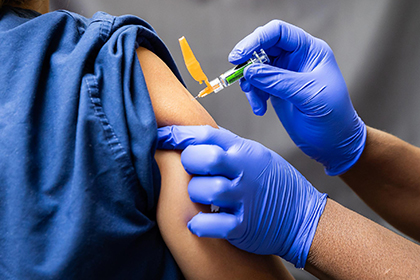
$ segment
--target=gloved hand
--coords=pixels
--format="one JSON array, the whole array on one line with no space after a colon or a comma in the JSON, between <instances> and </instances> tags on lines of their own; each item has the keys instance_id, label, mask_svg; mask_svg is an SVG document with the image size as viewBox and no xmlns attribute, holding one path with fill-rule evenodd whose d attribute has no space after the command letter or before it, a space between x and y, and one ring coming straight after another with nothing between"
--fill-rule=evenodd
<instances>
[{"instance_id":1,"label":"gloved hand","mask_svg":"<svg viewBox=\"0 0 420 280\"><path fill-rule=\"evenodd\" d=\"M349 97L346 85L330 47L323 41L313 37L301 29L287 23L277 20L273 20L264 26L257 29L238 43L229 55L229 61L237 65L247 60L255 50L264 49L270 58L272 64L252 64L244 70L244 77L241 81L241 87L247 96L255 114L263 115L267 108L266 102L269 97L276 112L283 125L296 145L305 153L312 158L323 164L328 175L339 175L347 171L359 158L364 148L366 136L366 127L355 111Z\"/></svg>"},{"instance_id":2,"label":"gloved hand","mask_svg":"<svg viewBox=\"0 0 420 280\"><path fill-rule=\"evenodd\" d=\"M303 268L321 215L325 206L327 195L319 193L298 171L280 156L257 142L244 139L224 129L217 130L209 126L171 126L158 129L158 149L185 149L181 155L182 164L188 173L194 176L189 183L188 191L192 201L204 204L212 204L220 207L220 213L198 213L188 224L189 229L195 234L200 237L224 238L238 248L257 254L275 254L291 262L298 268Z\"/></svg>"}]
</instances>

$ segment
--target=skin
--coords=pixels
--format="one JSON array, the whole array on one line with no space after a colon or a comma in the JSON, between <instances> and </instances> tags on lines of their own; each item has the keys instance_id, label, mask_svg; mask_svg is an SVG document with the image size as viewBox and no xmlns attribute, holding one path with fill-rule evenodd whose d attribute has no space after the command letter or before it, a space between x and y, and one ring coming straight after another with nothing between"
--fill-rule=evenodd
<instances>
[{"instance_id":1,"label":"skin","mask_svg":"<svg viewBox=\"0 0 420 280\"><path fill-rule=\"evenodd\" d=\"M12 5L10 6L15 6L26 9L30 9L38 12L42 14L48 13L49 11L49 0L34 0L30 1L26 1L24 4L20 5Z\"/></svg>"},{"instance_id":2,"label":"skin","mask_svg":"<svg viewBox=\"0 0 420 280\"><path fill-rule=\"evenodd\" d=\"M364 151L361 157L354 167L340 177L374 210L382 217L399 230L416 240L420 241L420 197L420 148L411 145L396 137L384 132L368 127L367 130L368 134Z\"/></svg>"},{"instance_id":3,"label":"skin","mask_svg":"<svg viewBox=\"0 0 420 280\"><path fill-rule=\"evenodd\" d=\"M308 257L305 269L320 279L420 279L420 247L404 238L375 223L329 199L318 226Z\"/></svg>"}]
</instances>

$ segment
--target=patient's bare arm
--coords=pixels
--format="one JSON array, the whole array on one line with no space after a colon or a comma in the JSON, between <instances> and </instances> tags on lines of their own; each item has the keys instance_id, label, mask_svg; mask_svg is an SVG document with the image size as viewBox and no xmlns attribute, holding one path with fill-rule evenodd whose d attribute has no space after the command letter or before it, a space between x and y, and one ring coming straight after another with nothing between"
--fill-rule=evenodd
<instances>
[{"instance_id":1,"label":"patient's bare arm","mask_svg":"<svg viewBox=\"0 0 420 280\"><path fill-rule=\"evenodd\" d=\"M166 243L186 278L191 279L294 279L284 267L279 257L273 256L254 255L237 249L225 240L219 239L199 238L191 233L187 227L187 223L196 213L209 211L208 206L192 203L188 195L187 186L191 177L185 172L180 160L180 153L176 151L157 151L155 158L158 162L162 177L162 184L158 207L157 216L159 227ZM168 67L153 53L143 48L139 48L137 52L152 101L157 121L159 126L172 125L210 125L217 128L216 123L206 111L191 95L176 78Z\"/></svg>"}]
</instances>

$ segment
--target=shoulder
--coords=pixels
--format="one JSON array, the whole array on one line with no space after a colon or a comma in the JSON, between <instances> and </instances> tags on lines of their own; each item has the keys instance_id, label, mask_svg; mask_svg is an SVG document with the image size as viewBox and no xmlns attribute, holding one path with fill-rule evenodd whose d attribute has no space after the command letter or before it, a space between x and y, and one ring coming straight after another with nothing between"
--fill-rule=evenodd
<instances>
[{"instance_id":1,"label":"shoulder","mask_svg":"<svg viewBox=\"0 0 420 280\"><path fill-rule=\"evenodd\" d=\"M169 67L154 53L142 47L137 49L137 55L140 62L155 113L158 126L175 125L201 125L208 124L217 127L216 123L210 115L193 97L176 77Z\"/></svg>"}]
</instances>

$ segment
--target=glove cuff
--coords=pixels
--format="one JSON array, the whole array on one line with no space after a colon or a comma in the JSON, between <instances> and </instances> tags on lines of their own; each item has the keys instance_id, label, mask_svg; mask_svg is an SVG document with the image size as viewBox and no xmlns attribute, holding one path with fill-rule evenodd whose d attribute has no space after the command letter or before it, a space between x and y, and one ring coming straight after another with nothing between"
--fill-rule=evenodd
<instances>
[{"instance_id":1,"label":"glove cuff","mask_svg":"<svg viewBox=\"0 0 420 280\"><path fill-rule=\"evenodd\" d=\"M301 229L295 239L295 241L291 247L288 254L282 257L286 260L294 264L296 268L300 269L304 268L306 263L310 248L312 244L319 221L322 214L325 208L328 196L326 193L322 194L315 189L313 190L317 193L318 197L315 201L315 205L307 208L314 210L306 216L302 224Z\"/></svg>"},{"instance_id":2,"label":"glove cuff","mask_svg":"<svg viewBox=\"0 0 420 280\"><path fill-rule=\"evenodd\" d=\"M359 159L363 152L365 145L367 136L367 132L365 123L357 116L359 122L359 126L358 133L355 133L349 144L343 144L340 146L350 146L352 147L349 152L341 155L336 164L331 164L325 167L325 173L330 176L337 176L343 174L349 170Z\"/></svg>"}]
</instances>

